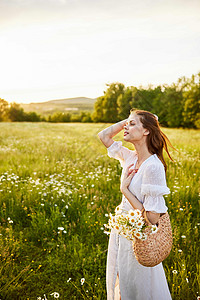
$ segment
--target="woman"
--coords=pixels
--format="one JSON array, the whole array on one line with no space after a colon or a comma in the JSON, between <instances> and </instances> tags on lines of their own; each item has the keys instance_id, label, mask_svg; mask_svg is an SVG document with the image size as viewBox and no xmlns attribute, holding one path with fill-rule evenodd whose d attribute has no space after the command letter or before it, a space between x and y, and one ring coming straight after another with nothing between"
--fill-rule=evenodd
<instances>
[{"instance_id":1,"label":"woman","mask_svg":"<svg viewBox=\"0 0 200 300\"><path fill-rule=\"evenodd\" d=\"M123 209L145 209L149 220L153 224L157 223L161 213L165 213L167 209L163 195L171 193L166 184L166 176L165 178L166 164L163 155L163 147L171 159L167 146L167 143L171 146L169 141L160 128L157 116L147 111L131 109L129 118L111 126L98 133L99 138L107 148L108 152L108 156L119 160L122 167L122 172L120 189L123 195L121 205ZM121 236L111 230L108 247L106 277L107 299L112 300L170 300L171 297L162 263L154 267L145 267L139 264L133 253L132 242ZM122 145L122 141L114 141L112 138L122 130L124 128L124 140L133 144L136 151L132 151Z\"/></svg>"}]
</instances>

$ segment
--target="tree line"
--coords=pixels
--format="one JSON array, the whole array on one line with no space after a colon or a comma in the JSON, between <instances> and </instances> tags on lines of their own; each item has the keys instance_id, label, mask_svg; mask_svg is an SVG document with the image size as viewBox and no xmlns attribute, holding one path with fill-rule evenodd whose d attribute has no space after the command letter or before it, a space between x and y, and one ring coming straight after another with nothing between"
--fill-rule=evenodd
<instances>
[{"instance_id":1,"label":"tree line","mask_svg":"<svg viewBox=\"0 0 200 300\"><path fill-rule=\"evenodd\" d=\"M113 83L108 85L108 87L103 96L99 97L95 103L95 109L92 118L94 122L107 122L114 123L128 117L131 108L135 108L149 111L155 114L159 117L159 121L162 126L168 127L200 128L200 71L199 73L188 78L184 77L179 78L177 82L170 85L160 85L153 88L150 84L147 89L141 87L139 88L132 86L126 88L123 83Z\"/></svg>"},{"instance_id":2,"label":"tree line","mask_svg":"<svg viewBox=\"0 0 200 300\"><path fill-rule=\"evenodd\" d=\"M57 112L46 117L38 115L36 112L24 112L20 105L15 103L8 104L4 99L0 99L0 121L14 121L39 122L98 122L115 123L128 117L131 108L141 109L146 110L158 115L160 124L166 127L176 128L180 127L187 128L200 128L200 72L188 78L182 77L178 79L177 83L173 83L170 85L165 84L154 87L150 84L147 89L140 86L139 88L132 86L127 87L122 83L116 82L106 85L107 88L103 96L98 97L95 103L93 112L82 112L76 114Z\"/></svg>"},{"instance_id":3,"label":"tree line","mask_svg":"<svg viewBox=\"0 0 200 300\"><path fill-rule=\"evenodd\" d=\"M7 122L50 122L54 123L65 122L92 122L91 115L89 112L80 112L80 114L75 114L59 112L56 112L47 116L42 116L38 114L35 112L25 112L23 108L18 104L17 103L13 103L9 104L8 102L3 99L0 98L0 122L4 121Z\"/></svg>"}]
</instances>

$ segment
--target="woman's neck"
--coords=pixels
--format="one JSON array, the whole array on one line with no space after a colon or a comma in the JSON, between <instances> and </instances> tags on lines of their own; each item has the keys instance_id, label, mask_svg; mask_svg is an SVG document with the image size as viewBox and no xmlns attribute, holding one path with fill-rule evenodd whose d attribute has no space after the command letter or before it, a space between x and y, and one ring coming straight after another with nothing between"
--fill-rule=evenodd
<instances>
[{"instance_id":1,"label":"woman's neck","mask_svg":"<svg viewBox=\"0 0 200 300\"><path fill-rule=\"evenodd\" d=\"M139 165L149 157L152 155L148 150L147 145L146 147L146 143L142 144L134 143L134 145L138 158L138 163Z\"/></svg>"}]
</instances>

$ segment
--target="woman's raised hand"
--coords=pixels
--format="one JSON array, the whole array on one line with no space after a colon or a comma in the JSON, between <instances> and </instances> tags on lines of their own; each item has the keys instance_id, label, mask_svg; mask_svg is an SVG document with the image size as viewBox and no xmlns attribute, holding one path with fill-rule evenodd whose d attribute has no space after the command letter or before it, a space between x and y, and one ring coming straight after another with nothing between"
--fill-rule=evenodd
<instances>
[{"instance_id":1,"label":"woman's raised hand","mask_svg":"<svg viewBox=\"0 0 200 300\"><path fill-rule=\"evenodd\" d=\"M131 180L137 171L134 169L130 170L130 168L135 164L130 164L132 165L129 165L126 169L122 178L120 189L123 194L123 191L127 189L131 181Z\"/></svg>"}]
</instances>

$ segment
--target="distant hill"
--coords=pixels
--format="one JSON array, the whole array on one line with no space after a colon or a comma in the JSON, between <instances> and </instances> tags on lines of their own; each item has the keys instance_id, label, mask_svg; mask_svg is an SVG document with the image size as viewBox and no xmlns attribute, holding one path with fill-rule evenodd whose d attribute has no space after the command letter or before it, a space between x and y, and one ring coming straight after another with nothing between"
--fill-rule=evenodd
<instances>
[{"instance_id":1,"label":"distant hill","mask_svg":"<svg viewBox=\"0 0 200 300\"><path fill-rule=\"evenodd\" d=\"M87 111L92 112L94 108L94 104L97 98L78 97L74 98L70 98L53 100L48 101L39 103L35 103L25 104L23 103L19 105L24 109L25 112L29 112L33 111L39 114L44 115L52 114L55 112L63 112L78 113L81 111Z\"/></svg>"}]
</instances>

